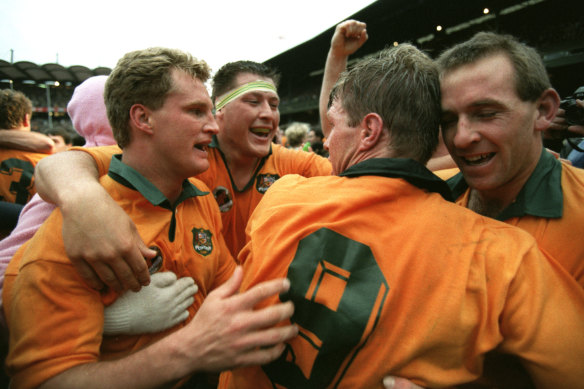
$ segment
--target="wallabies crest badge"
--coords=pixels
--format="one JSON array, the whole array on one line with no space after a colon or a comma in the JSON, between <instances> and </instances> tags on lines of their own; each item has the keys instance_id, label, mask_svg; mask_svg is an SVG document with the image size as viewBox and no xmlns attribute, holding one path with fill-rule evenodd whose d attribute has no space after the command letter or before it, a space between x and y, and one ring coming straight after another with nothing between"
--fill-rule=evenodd
<instances>
[{"instance_id":1,"label":"wallabies crest badge","mask_svg":"<svg viewBox=\"0 0 584 389\"><path fill-rule=\"evenodd\" d=\"M212 233L208 230L200 228L192 228L193 238L193 246L196 252L204 256L208 255L212 252L213 248L212 237Z\"/></svg>"},{"instance_id":2,"label":"wallabies crest badge","mask_svg":"<svg viewBox=\"0 0 584 389\"><path fill-rule=\"evenodd\" d=\"M257 191L261 193L261 194L265 194L265 193L274 182L280 178L279 175L269 174L262 174L257 176L256 187Z\"/></svg>"}]
</instances>

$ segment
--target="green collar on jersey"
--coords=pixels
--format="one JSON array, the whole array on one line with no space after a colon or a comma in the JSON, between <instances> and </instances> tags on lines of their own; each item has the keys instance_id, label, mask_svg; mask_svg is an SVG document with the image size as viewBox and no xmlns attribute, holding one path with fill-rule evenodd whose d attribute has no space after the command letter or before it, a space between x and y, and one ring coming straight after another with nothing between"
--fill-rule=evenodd
<instances>
[{"instance_id":1,"label":"green collar on jersey","mask_svg":"<svg viewBox=\"0 0 584 389\"><path fill-rule=\"evenodd\" d=\"M201 191L188 180L184 180L182 186L183 189L179 197L174 205L149 181L137 171L131 167L125 164L121 160L122 153L112 156L110 167L107 175L120 184L137 191L153 205L167 209L172 212L172 217L169 232L169 238L171 242L174 241L175 230L176 226L175 215L175 210L178 205L187 199L193 197L206 195L210 192Z\"/></svg>"},{"instance_id":2,"label":"green collar on jersey","mask_svg":"<svg viewBox=\"0 0 584 389\"><path fill-rule=\"evenodd\" d=\"M454 201L447 183L435 175L420 163L411 159L401 158L374 158L359 163L352 166L339 175L347 177L356 177L369 175L373 175L394 178L401 178L413 185L419 188L432 192L438 193L445 199L449 201Z\"/></svg>"},{"instance_id":3,"label":"green collar on jersey","mask_svg":"<svg viewBox=\"0 0 584 389\"><path fill-rule=\"evenodd\" d=\"M528 215L545 218L561 218L563 214L563 193L561 185L561 178L562 164L550 153L543 149L541 155L536 167L517 197L515 201L499 214L496 219L500 221L504 221L513 217L520 217ZM447 181L456 199L461 196L468 190L468 186L461 172L447 180Z\"/></svg>"},{"instance_id":4,"label":"green collar on jersey","mask_svg":"<svg viewBox=\"0 0 584 389\"><path fill-rule=\"evenodd\" d=\"M225 157L219 146L218 141L216 135L213 135L212 141L209 145L209 147L214 148L218 150L220 154L226 169L229 175L232 187L234 191L239 192L244 192L253 185L257 176L261 169L264 165L266 160L271 156L272 152L272 146L270 143L270 148L268 153L266 156L262 157L258 164L254 173L246 185L241 189L236 186L233 180L232 175L229 168Z\"/></svg>"}]
</instances>

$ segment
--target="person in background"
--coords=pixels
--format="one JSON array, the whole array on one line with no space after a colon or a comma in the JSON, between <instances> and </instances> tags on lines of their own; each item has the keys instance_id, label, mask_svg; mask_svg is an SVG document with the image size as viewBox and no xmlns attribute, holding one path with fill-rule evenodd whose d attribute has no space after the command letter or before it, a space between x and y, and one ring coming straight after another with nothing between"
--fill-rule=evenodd
<instances>
[{"instance_id":1,"label":"person in background","mask_svg":"<svg viewBox=\"0 0 584 389\"><path fill-rule=\"evenodd\" d=\"M313 152L319 155L324 157L328 157L328 152L324 148L323 143L324 145L324 136L320 128L311 128L308 133L306 140Z\"/></svg>"},{"instance_id":2,"label":"person in background","mask_svg":"<svg viewBox=\"0 0 584 389\"><path fill-rule=\"evenodd\" d=\"M71 388L88 387L95 384L110 388L178 386L192 373L220 371L231 366L268 362L284 351L281 342L296 334L294 326L269 328L292 314L293 308L290 302L270 310L252 310L256 303L274 293L284 292L289 284L284 280L273 280L248 293L236 294L242 276L226 247L220 231L221 222L215 201L203 183L190 177L208 168L207 148L218 128L212 113L212 104L204 84L210 71L206 63L178 50L154 48L127 53L118 63L106 82L105 97L108 115L117 142L124 152L113 157L108 175L100 179L104 187L133 219L140 235L158 254L149 264L151 273L164 270L196 279L199 291L189 309L189 321L165 331L122 337L103 335L103 309L120 296L115 290L96 291L84 283L72 266L65 252L61 234L62 214L55 210L33 237L18 251L7 269L3 293L4 307L10 334L10 348L7 361L12 387Z\"/></svg>"},{"instance_id":3,"label":"person in background","mask_svg":"<svg viewBox=\"0 0 584 389\"><path fill-rule=\"evenodd\" d=\"M74 136L70 133L65 128L61 127L55 127L52 129L48 129L43 132L52 139L55 144L55 148L54 152L59 152L68 150L69 148L73 146L73 140Z\"/></svg>"},{"instance_id":4,"label":"person in background","mask_svg":"<svg viewBox=\"0 0 584 389\"><path fill-rule=\"evenodd\" d=\"M292 283L288 293L262 301L259 308L292 300L296 309L289 322L299 325L299 335L286 343L286 352L271 364L236 369L221 375L219 388L377 388L388 374L402 376L426 387L448 387L474 380L481 375L485 352L496 349L519 356L539 388L581 388L584 376L581 364L584 357L584 290L538 248L532 236L518 228L479 215L451 202L449 186L424 166L437 145L441 115L439 70L433 60L411 45L402 44L360 61L340 77L331 92L327 117L330 129L325 145L329 150L334 176L306 178L295 175L284 177L275 183L258 206L248 224L248 241L238 258L244 265L243 291L263 281L286 274ZM314 196L326 190L326 196Z\"/></svg>"},{"instance_id":5,"label":"person in background","mask_svg":"<svg viewBox=\"0 0 584 389\"><path fill-rule=\"evenodd\" d=\"M27 203L35 192L34 179L34 171L36 164L47 154L35 153L16 149L0 148L0 201L4 201L23 205ZM0 90L0 128L8 130L12 132L30 132L31 128L32 107L32 103L23 93L9 89Z\"/></svg>"},{"instance_id":6,"label":"person in background","mask_svg":"<svg viewBox=\"0 0 584 389\"><path fill-rule=\"evenodd\" d=\"M306 142L308 133L310 129L309 125L305 123L293 122L286 128L285 133L287 141L288 148L295 150L299 150L310 151L308 150L304 150L304 146Z\"/></svg>"},{"instance_id":7,"label":"person in background","mask_svg":"<svg viewBox=\"0 0 584 389\"><path fill-rule=\"evenodd\" d=\"M584 101L578 99L574 99L574 104L571 108L571 113L574 117L569 120L566 116L566 110L560 108L552 123L544 133L544 137L551 138L557 137L564 140L565 147L561 150L560 156L565 158L572 163L574 167L584 168Z\"/></svg>"}]
</instances>

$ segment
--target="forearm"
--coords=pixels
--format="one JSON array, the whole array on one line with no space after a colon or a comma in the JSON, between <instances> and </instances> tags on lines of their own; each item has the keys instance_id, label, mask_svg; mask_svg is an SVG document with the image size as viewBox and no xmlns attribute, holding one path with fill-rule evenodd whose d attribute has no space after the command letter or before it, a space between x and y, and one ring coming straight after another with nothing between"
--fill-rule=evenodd
<instances>
[{"instance_id":1,"label":"forearm","mask_svg":"<svg viewBox=\"0 0 584 389\"><path fill-rule=\"evenodd\" d=\"M99 183L98 179L99 175L95 162L90 155L82 151L69 151L58 153L42 159L37 165L35 169L35 187L40 196L46 201L55 204L60 207L68 204L70 199L75 198L84 194L99 192L105 192Z\"/></svg>"},{"instance_id":2,"label":"forearm","mask_svg":"<svg viewBox=\"0 0 584 389\"><path fill-rule=\"evenodd\" d=\"M54 141L49 137L41 133L29 131L7 130L0 130L0 147L28 151L50 154L54 152Z\"/></svg>"},{"instance_id":3,"label":"forearm","mask_svg":"<svg viewBox=\"0 0 584 389\"><path fill-rule=\"evenodd\" d=\"M190 369L178 347L180 339L172 334L148 347L123 358L117 360L83 364L70 369L48 380L39 387L43 389L56 389L79 388L90 389L94 388L125 389L130 387L135 389L158 388L170 388L181 379L189 374Z\"/></svg>"},{"instance_id":4,"label":"forearm","mask_svg":"<svg viewBox=\"0 0 584 389\"><path fill-rule=\"evenodd\" d=\"M339 54L335 54L331 48L328 54L325 66L319 101L319 109L321 124L324 136L328 137L330 130L330 126L326 117L330 93L340 75L346 68L348 59L348 55Z\"/></svg>"}]
</instances>

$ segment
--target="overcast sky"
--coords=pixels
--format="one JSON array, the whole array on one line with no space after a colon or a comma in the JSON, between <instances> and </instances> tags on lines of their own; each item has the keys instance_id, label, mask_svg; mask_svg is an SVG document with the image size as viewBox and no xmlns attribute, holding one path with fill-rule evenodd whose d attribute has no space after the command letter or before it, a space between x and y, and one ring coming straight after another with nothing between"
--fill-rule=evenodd
<instances>
[{"instance_id":1,"label":"overcast sky","mask_svg":"<svg viewBox=\"0 0 584 389\"><path fill-rule=\"evenodd\" d=\"M223 0L216 1L178 0L0 0L0 58L9 62L29 61L39 64L59 62L62 66L83 65L92 69L101 66L114 67L118 59L128 51L154 46L163 46L183 49L207 61L214 71L227 62L244 59L262 62L315 36L372 3L372 0Z\"/></svg>"}]
</instances>

